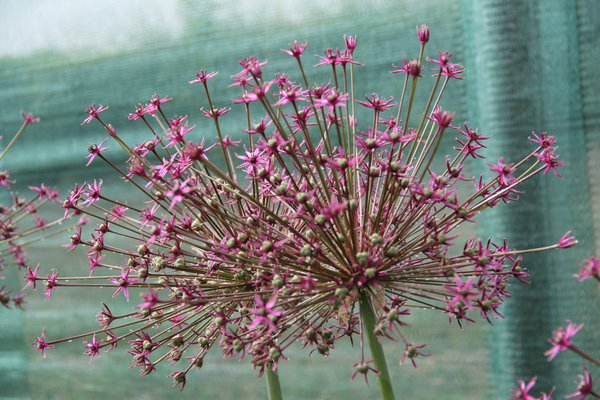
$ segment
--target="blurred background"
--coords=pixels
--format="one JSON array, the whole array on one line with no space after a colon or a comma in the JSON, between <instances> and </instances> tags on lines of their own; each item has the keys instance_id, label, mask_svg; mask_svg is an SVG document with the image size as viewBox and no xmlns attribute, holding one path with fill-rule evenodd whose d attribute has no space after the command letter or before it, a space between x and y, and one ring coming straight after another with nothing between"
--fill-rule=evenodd
<instances>
[{"instance_id":1,"label":"blurred background","mask_svg":"<svg viewBox=\"0 0 600 400\"><path fill-rule=\"evenodd\" d=\"M506 238L513 247L522 248L554 243L570 228L580 243L575 248L526 257L523 264L531 273L532 285L513 284L513 296L502 311L507 317L491 326L479 321L460 330L439 312L415 312L406 333L411 341L427 344L432 356L420 360L419 369L398 365L404 346L388 341L385 346L398 398L418 399L505 399L517 380L538 376L539 389L548 391L556 384L559 397L575 389L581 361L566 353L550 364L543 357L552 331L569 319L587 325L576 339L581 348L600 354L600 293L591 281L580 285L572 276L583 259L599 253L600 239L600 107L600 2L580 0L463 1L427 0L416 1L332 0L276 1L108 0L90 3L71 0L5 0L0 3L0 133L8 137L19 127L21 110L34 113L42 122L30 127L2 164L19 183L14 187L21 192L40 182L59 187L63 194L76 183L104 177L106 191L122 190L118 179L98 162L84 169L87 145L104 140L105 132L96 126L80 126L84 107L97 102L111 107L103 114L130 144L148 137L143 124L126 121L137 102L145 102L155 93L175 98L167 107L169 114L189 114L199 133L211 139L210 124L197 111L206 103L198 87L186 84L200 68L221 72L210 84L216 105L227 106L238 93L228 78L240 70L237 60L250 54L269 61L265 73L288 72L293 80L299 79L292 59L279 51L296 39L310 43L303 57L306 65L315 64L326 47L343 47L343 33L359 37L355 57L365 65L357 70L357 93L398 97L402 81L389 73L393 64L418 56L415 25L429 24L432 36L425 55L436 56L438 50L450 51L466 69L466 80L454 82L442 105L489 137L488 161L520 159L530 148L527 138L533 129L557 135L560 156L567 162L562 181L543 175L526 185L520 202L496 209L477 225L478 235ZM47 304L39 290L28 297L25 312L0 310L0 398L5 399L150 399L169 398L244 399L264 398L265 388L248 361L224 360L217 350L199 372L189 377L184 393L172 388L168 367L148 377L139 377L123 349L102 356L89 366L80 343L55 349L43 360L30 344L44 326L50 337L62 337L97 328L95 314L111 294L59 289ZM341 343L326 359L293 348L280 370L284 394L288 399L378 398L377 386L349 380L359 349ZM41 262L46 272L53 266L65 274L89 271L85 255L68 253L59 245L68 242L68 234L32 246L31 263ZM243 137L235 109L223 121L225 131L233 137ZM310 82L327 81L327 71L309 69ZM487 169L484 160L467 165L473 176ZM7 276L11 285L22 285L21 272ZM118 150L113 144L107 153L119 159ZM126 307L113 299L110 306ZM453 137L444 145L450 151Z\"/></svg>"}]
</instances>

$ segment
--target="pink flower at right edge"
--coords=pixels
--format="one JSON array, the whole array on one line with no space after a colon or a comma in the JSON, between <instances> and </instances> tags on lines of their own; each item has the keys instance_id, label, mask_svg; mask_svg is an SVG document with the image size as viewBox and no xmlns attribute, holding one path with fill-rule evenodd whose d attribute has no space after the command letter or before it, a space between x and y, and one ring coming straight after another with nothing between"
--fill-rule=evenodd
<instances>
[{"instance_id":1,"label":"pink flower at right edge","mask_svg":"<svg viewBox=\"0 0 600 400\"><path fill-rule=\"evenodd\" d=\"M583 324L576 325L568 320L568 324L566 328L561 327L554 331L552 337L549 341L553 346L549 350L544 353L547 357L549 361L553 360L561 351L566 351L569 347L573 345L571 340L574 336L583 326Z\"/></svg>"},{"instance_id":2,"label":"pink flower at right edge","mask_svg":"<svg viewBox=\"0 0 600 400\"><path fill-rule=\"evenodd\" d=\"M593 277L594 278L600 280L600 258L594 256L588 259L584 260L584 263L580 265L580 270L575 276L581 282Z\"/></svg>"},{"instance_id":3,"label":"pink flower at right edge","mask_svg":"<svg viewBox=\"0 0 600 400\"><path fill-rule=\"evenodd\" d=\"M578 400L583 400L589 395L593 393L592 384L592 379L588 370L585 366L583 370L583 375L579 375L580 381L577 390L573 393L564 398L575 398Z\"/></svg>"},{"instance_id":4,"label":"pink flower at right edge","mask_svg":"<svg viewBox=\"0 0 600 400\"><path fill-rule=\"evenodd\" d=\"M542 392L539 398L535 397L529 393L532 390L536 383L537 377L533 377L530 381L526 383L522 380L518 380L517 384L518 384L517 388L510 390L515 396L508 399L510 400L551 400L555 389L553 387L549 394Z\"/></svg>"}]
</instances>

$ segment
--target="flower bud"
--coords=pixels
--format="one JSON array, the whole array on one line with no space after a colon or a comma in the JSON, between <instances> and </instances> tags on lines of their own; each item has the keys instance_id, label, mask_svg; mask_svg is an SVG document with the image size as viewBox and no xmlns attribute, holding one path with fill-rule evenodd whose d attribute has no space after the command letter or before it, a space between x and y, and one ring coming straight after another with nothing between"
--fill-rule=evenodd
<instances>
[{"instance_id":1,"label":"flower bud","mask_svg":"<svg viewBox=\"0 0 600 400\"><path fill-rule=\"evenodd\" d=\"M429 40L430 34L429 29L427 25L422 25L417 27L417 34L418 38L422 45L425 45Z\"/></svg>"},{"instance_id":2,"label":"flower bud","mask_svg":"<svg viewBox=\"0 0 600 400\"><path fill-rule=\"evenodd\" d=\"M306 193L300 192L296 194L296 201L298 201L300 203L304 203L308 200L308 196Z\"/></svg>"},{"instance_id":3,"label":"flower bud","mask_svg":"<svg viewBox=\"0 0 600 400\"><path fill-rule=\"evenodd\" d=\"M271 241L267 240L264 240L262 244L260 249L262 250L260 251L268 252L272 250L273 248L273 244Z\"/></svg>"},{"instance_id":4,"label":"flower bud","mask_svg":"<svg viewBox=\"0 0 600 400\"><path fill-rule=\"evenodd\" d=\"M300 254L305 257L307 257L311 255L312 253L312 248L309 244L305 244L300 250Z\"/></svg>"},{"instance_id":5,"label":"flower bud","mask_svg":"<svg viewBox=\"0 0 600 400\"><path fill-rule=\"evenodd\" d=\"M374 279L377 275L377 272L375 268L367 268L364 273L366 277L370 279Z\"/></svg>"},{"instance_id":6,"label":"flower bud","mask_svg":"<svg viewBox=\"0 0 600 400\"><path fill-rule=\"evenodd\" d=\"M272 286L276 288L280 288L283 286L284 282L282 276L278 274L277 274L273 276L272 282Z\"/></svg>"},{"instance_id":7,"label":"flower bud","mask_svg":"<svg viewBox=\"0 0 600 400\"><path fill-rule=\"evenodd\" d=\"M369 258L369 254L366 252L360 252L356 254L357 262L358 260L359 265L365 266L368 264Z\"/></svg>"},{"instance_id":8,"label":"flower bud","mask_svg":"<svg viewBox=\"0 0 600 400\"><path fill-rule=\"evenodd\" d=\"M233 349L236 353L242 351L244 348L244 346L241 340L237 339L235 339L232 344Z\"/></svg>"},{"instance_id":9,"label":"flower bud","mask_svg":"<svg viewBox=\"0 0 600 400\"><path fill-rule=\"evenodd\" d=\"M349 292L347 288L342 287L335 289L335 295L338 299L342 300L347 296Z\"/></svg>"},{"instance_id":10,"label":"flower bud","mask_svg":"<svg viewBox=\"0 0 600 400\"><path fill-rule=\"evenodd\" d=\"M318 352L322 355L324 356L328 356L329 354L329 348L327 345L323 344L318 344L317 347Z\"/></svg>"},{"instance_id":11,"label":"flower bud","mask_svg":"<svg viewBox=\"0 0 600 400\"><path fill-rule=\"evenodd\" d=\"M174 346L179 347L183 345L184 343L184 339L182 335L181 334L177 334L172 338L172 342Z\"/></svg>"},{"instance_id":12,"label":"flower bud","mask_svg":"<svg viewBox=\"0 0 600 400\"><path fill-rule=\"evenodd\" d=\"M380 235L376 233L375 233L370 236L370 241L371 245L378 245L383 243L383 237Z\"/></svg>"},{"instance_id":13,"label":"flower bud","mask_svg":"<svg viewBox=\"0 0 600 400\"><path fill-rule=\"evenodd\" d=\"M277 348L273 347L269 349L269 358L273 361L277 361L281 357L281 353Z\"/></svg>"},{"instance_id":14,"label":"flower bud","mask_svg":"<svg viewBox=\"0 0 600 400\"><path fill-rule=\"evenodd\" d=\"M138 246L137 250L138 254L143 255L147 254L149 250L148 251L148 247L144 244L142 244Z\"/></svg>"},{"instance_id":15,"label":"flower bud","mask_svg":"<svg viewBox=\"0 0 600 400\"><path fill-rule=\"evenodd\" d=\"M160 271L164 269L167 265L166 259L160 256L157 256L152 259L151 262L152 267L157 271Z\"/></svg>"}]
</instances>

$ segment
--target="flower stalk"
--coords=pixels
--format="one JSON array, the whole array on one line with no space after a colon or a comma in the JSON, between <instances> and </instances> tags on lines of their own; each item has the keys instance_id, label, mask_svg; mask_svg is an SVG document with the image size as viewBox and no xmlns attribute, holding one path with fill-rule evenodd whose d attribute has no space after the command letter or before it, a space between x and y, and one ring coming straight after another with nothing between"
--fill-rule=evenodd
<instances>
[{"instance_id":1,"label":"flower stalk","mask_svg":"<svg viewBox=\"0 0 600 400\"><path fill-rule=\"evenodd\" d=\"M282 400L283 398L279 378L278 373L273 370L270 364L265 370L265 375L267 384L268 394L268 400Z\"/></svg>"},{"instance_id":2,"label":"flower stalk","mask_svg":"<svg viewBox=\"0 0 600 400\"><path fill-rule=\"evenodd\" d=\"M374 332L376 324L376 319L369 296L366 291L362 291L359 296L360 313L364 328L363 332L367 338L374 365L378 372L377 379L379 386L382 400L395 400L395 397L385 357L385 353L382 346Z\"/></svg>"}]
</instances>

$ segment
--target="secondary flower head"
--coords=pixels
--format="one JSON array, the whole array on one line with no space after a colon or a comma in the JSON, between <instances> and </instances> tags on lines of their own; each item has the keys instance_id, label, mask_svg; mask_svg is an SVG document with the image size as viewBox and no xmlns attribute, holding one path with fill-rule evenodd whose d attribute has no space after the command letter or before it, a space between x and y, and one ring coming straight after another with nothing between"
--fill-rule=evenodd
<instances>
[{"instance_id":1,"label":"secondary flower head","mask_svg":"<svg viewBox=\"0 0 600 400\"><path fill-rule=\"evenodd\" d=\"M4 282L4 271L12 269L25 271L25 284L14 288L4 284L0 285L0 305L6 308L15 308L22 309L25 303L25 292L22 290L31 287L35 290L37 281L44 278L38 278L39 266L32 269L28 259L26 248L28 244L38 242L55 232L54 228L61 222L59 215L54 216L48 211L56 202L59 195L57 190L47 186L42 183L37 186L29 186L30 193L17 193L10 188L15 182L9 170L0 170L0 281ZM21 126L0 151L0 161L3 161L18 140L21 135L26 131L29 125L38 122L39 118L35 117L31 114L22 113L23 121ZM51 218L42 218L43 214L51 216Z\"/></svg>"}]
</instances>

